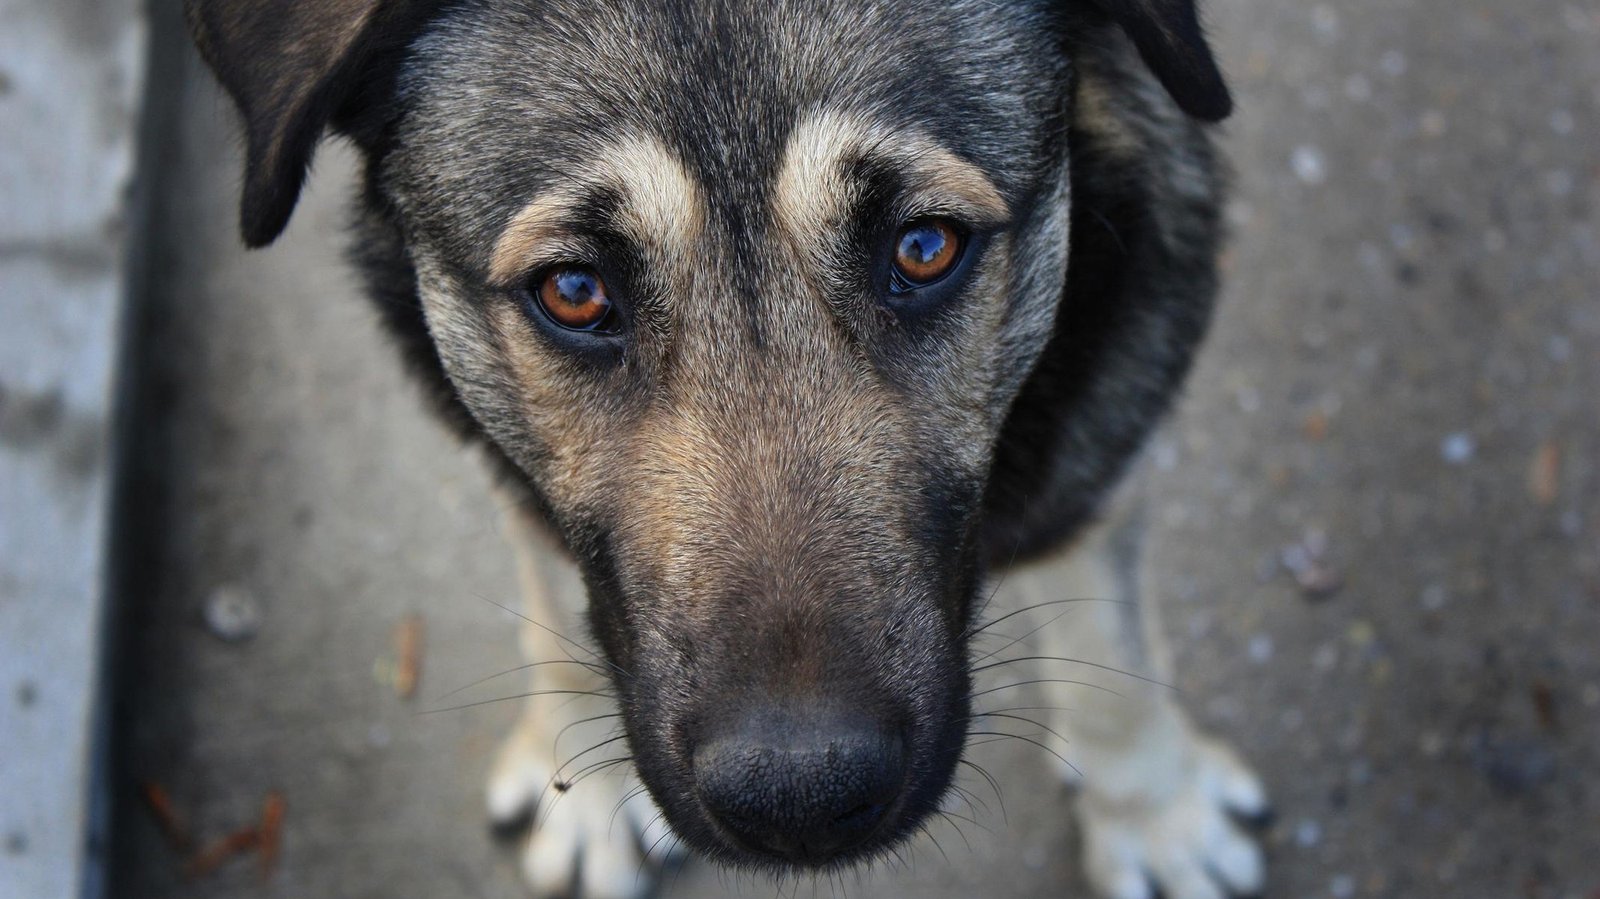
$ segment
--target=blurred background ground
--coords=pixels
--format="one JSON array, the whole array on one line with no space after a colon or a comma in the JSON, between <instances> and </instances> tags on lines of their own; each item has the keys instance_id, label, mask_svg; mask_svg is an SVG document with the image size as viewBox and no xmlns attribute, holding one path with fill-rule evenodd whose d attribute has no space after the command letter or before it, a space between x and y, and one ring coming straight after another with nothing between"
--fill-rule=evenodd
<instances>
[{"instance_id":1,"label":"blurred background ground","mask_svg":"<svg viewBox=\"0 0 1600 899\"><path fill-rule=\"evenodd\" d=\"M1354 0L1327 4L1213 0L1208 17L1240 102L1223 135L1239 173L1225 306L1181 411L1152 454L1154 513L1146 583L1166 598L1167 629L1179 647L1181 686L1200 721L1232 736L1263 772L1277 799L1269 896L1594 899L1600 892L1600 330L1600 5L1556 0ZM153 244L140 344L144 370L121 700L113 896L519 896L514 845L490 839L479 797L490 755L517 710L508 703L425 717L414 714L446 691L517 664L514 620L484 600L514 601L512 567L480 466L428 419L338 255L352 160L341 148L326 153L290 234L269 252L241 253L233 232L239 168L231 114L177 34L177 16L157 14ZM991 813L961 838L936 830L949 861L923 843L911 872L844 884L849 896L1078 896L1063 796L1038 753L988 745L977 756L1004 778L1007 819ZM289 809L280 869L269 883L247 862L189 881L138 796L144 782L162 783L199 833L215 837L255 820L267 791L283 791ZM427 623L420 702L402 703L393 692L394 629L413 612ZM671 882L670 896L773 895L777 888L691 865ZM225 643L204 614L221 590L260 614L253 639Z\"/></svg>"}]
</instances>

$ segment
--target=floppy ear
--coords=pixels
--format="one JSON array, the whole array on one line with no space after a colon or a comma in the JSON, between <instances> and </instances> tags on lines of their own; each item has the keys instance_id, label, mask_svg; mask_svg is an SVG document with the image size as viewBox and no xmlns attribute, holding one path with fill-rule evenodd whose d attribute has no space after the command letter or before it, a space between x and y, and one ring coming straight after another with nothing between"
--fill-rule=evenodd
<instances>
[{"instance_id":1,"label":"floppy ear","mask_svg":"<svg viewBox=\"0 0 1600 899\"><path fill-rule=\"evenodd\" d=\"M247 143L247 163L241 212L242 234L247 245L258 248L274 241L283 232L299 197L307 169L320 138L342 102L357 91L362 66L420 3L415 0L185 0L191 30L202 55L243 114Z\"/></svg>"},{"instance_id":2,"label":"floppy ear","mask_svg":"<svg viewBox=\"0 0 1600 899\"><path fill-rule=\"evenodd\" d=\"M1094 0L1131 38L1144 61L1181 108L1190 115L1206 121L1221 121L1232 112L1232 99L1200 26L1195 0Z\"/></svg>"}]
</instances>

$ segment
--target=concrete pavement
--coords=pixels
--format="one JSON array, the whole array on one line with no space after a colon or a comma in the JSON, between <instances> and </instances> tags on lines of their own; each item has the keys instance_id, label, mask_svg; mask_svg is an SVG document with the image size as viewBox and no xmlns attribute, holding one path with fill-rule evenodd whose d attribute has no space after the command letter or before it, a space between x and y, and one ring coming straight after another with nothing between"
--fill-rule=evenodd
<instances>
[{"instance_id":1,"label":"concrete pavement","mask_svg":"<svg viewBox=\"0 0 1600 899\"><path fill-rule=\"evenodd\" d=\"M1269 896L1591 899L1600 884L1600 506L1600 230L1600 9L1559 0L1352 0L1337 5L1215 0L1209 17L1240 102L1224 138L1239 171L1226 306L1182 409L1151 455L1155 507L1145 582L1164 595L1189 705L1208 728L1230 734L1264 772L1278 801ZM270 252L243 254L232 231L239 163L228 110L191 56L170 70L146 328L139 499L123 697L114 896L519 896L514 847L491 840L481 814L481 786L491 752L516 711L509 703L422 717L391 690L394 627L410 612L427 620L423 700L517 664L514 620L485 600L512 602L514 583L485 476L426 416L338 256L351 156L331 148L289 235ZM1076 896L1072 828L1040 753L986 745L976 757L1004 777L1006 810L916 847L910 871L881 870L862 882L783 885L786 896ZM256 819L267 791L282 790L290 803L282 862L268 883L246 862L191 881L137 796L143 782L163 783L197 832L214 837ZM205 605L220 587L245 595L261 617L248 642L224 643L205 625ZM774 895L779 887L690 865L670 882L669 896Z\"/></svg>"}]
</instances>

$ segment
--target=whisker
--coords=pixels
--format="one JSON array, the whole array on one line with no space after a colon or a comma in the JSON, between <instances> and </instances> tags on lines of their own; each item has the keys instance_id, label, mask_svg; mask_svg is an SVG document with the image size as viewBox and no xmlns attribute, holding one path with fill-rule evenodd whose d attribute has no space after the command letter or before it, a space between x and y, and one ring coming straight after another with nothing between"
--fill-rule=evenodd
<instances>
[{"instance_id":1,"label":"whisker","mask_svg":"<svg viewBox=\"0 0 1600 899\"><path fill-rule=\"evenodd\" d=\"M608 819L608 835L614 826L616 817L628 802L647 790L646 786L642 784L625 793L621 799L616 803ZM654 825L655 821L653 821L646 825L645 830ZM658 812L655 820L659 820L663 813Z\"/></svg>"},{"instance_id":2,"label":"whisker","mask_svg":"<svg viewBox=\"0 0 1600 899\"><path fill-rule=\"evenodd\" d=\"M1027 736L995 731L973 731L973 735L986 735L1001 738L1007 738L1019 740L1035 746L1049 753L1063 763L1081 778L1083 774L1076 766L1059 753L1041 741Z\"/></svg>"},{"instance_id":3,"label":"whisker","mask_svg":"<svg viewBox=\"0 0 1600 899\"><path fill-rule=\"evenodd\" d=\"M968 633L969 638L1005 621L1023 614L1043 608L1059 605L1092 602L1099 602L1124 605L1136 605L1130 601L1106 598L1088 597L1077 597L1044 601L1020 608L984 624Z\"/></svg>"},{"instance_id":4,"label":"whisker","mask_svg":"<svg viewBox=\"0 0 1600 899\"><path fill-rule=\"evenodd\" d=\"M959 822L957 821L946 812L940 811L938 814L941 819L947 821L961 839L966 847L969 853L973 852L973 848L970 839L965 833Z\"/></svg>"},{"instance_id":5,"label":"whisker","mask_svg":"<svg viewBox=\"0 0 1600 899\"><path fill-rule=\"evenodd\" d=\"M992 809L971 791L952 783L951 790L976 813L981 805L983 813L987 815L993 815Z\"/></svg>"},{"instance_id":6,"label":"whisker","mask_svg":"<svg viewBox=\"0 0 1600 899\"><path fill-rule=\"evenodd\" d=\"M640 862L636 874L635 885L637 886L643 875L646 865L649 864L651 855L663 840L675 836L670 827L661 834L641 856Z\"/></svg>"},{"instance_id":7,"label":"whisker","mask_svg":"<svg viewBox=\"0 0 1600 899\"><path fill-rule=\"evenodd\" d=\"M583 781L597 774L623 763L634 761L632 755L616 758L603 760L586 766L580 770L569 780L561 781L552 778L541 793L536 804L539 814L547 821L555 806ZM553 789L556 794L555 798L546 801Z\"/></svg>"},{"instance_id":8,"label":"whisker","mask_svg":"<svg viewBox=\"0 0 1600 899\"><path fill-rule=\"evenodd\" d=\"M618 734L588 747L570 758L557 768L553 776L556 781L562 781L561 772L579 758L589 753L615 743L626 738L626 734Z\"/></svg>"},{"instance_id":9,"label":"whisker","mask_svg":"<svg viewBox=\"0 0 1600 899\"><path fill-rule=\"evenodd\" d=\"M547 665L564 664L572 664L581 666L598 673L604 674L605 670L595 663L574 659L549 660L521 665L480 679L439 696L435 701L443 701L468 690L497 679L513 674Z\"/></svg>"},{"instance_id":10,"label":"whisker","mask_svg":"<svg viewBox=\"0 0 1600 899\"><path fill-rule=\"evenodd\" d=\"M1082 665L1131 678L1176 692L1181 692L1173 685L1128 671L1099 663L1083 660L1064 657L1040 656L1023 656L1004 660L973 668L970 673L975 674L1012 664L1027 662L1051 661Z\"/></svg>"},{"instance_id":11,"label":"whisker","mask_svg":"<svg viewBox=\"0 0 1600 899\"><path fill-rule=\"evenodd\" d=\"M1005 581L1009 577L1024 538L1019 536L1015 541L1007 563L1002 569L999 577L988 597L973 616L974 620L981 619L999 592ZM963 637L970 637L970 632Z\"/></svg>"},{"instance_id":12,"label":"whisker","mask_svg":"<svg viewBox=\"0 0 1600 899\"><path fill-rule=\"evenodd\" d=\"M569 792L584 780L617 765L630 762L635 758L631 755L603 760L589 764L574 774L572 778L564 782L565 790L559 790L563 793Z\"/></svg>"},{"instance_id":13,"label":"whisker","mask_svg":"<svg viewBox=\"0 0 1600 899\"><path fill-rule=\"evenodd\" d=\"M951 860L946 852L926 822L918 825L918 831L929 839L940 853L947 867L949 866Z\"/></svg>"},{"instance_id":14,"label":"whisker","mask_svg":"<svg viewBox=\"0 0 1600 899\"><path fill-rule=\"evenodd\" d=\"M546 632L567 644L580 650L625 679L632 679L628 673L585 645L523 614L481 594L474 592L474 596Z\"/></svg>"},{"instance_id":15,"label":"whisker","mask_svg":"<svg viewBox=\"0 0 1600 899\"><path fill-rule=\"evenodd\" d=\"M1045 628L1052 625L1076 609L1068 609L1059 613L1048 621L1037 626L1023 634L1012 639L1004 645L974 660L973 664L976 665L1004 652L1036 634Z\"/></svg>"},{"instance_id":16,"label":"whisker","mask_svg":"<svg viewBox=\"0 0 1600 899\"><path fill-rule=\"evenodd\" d=\"M994 832L974 818L946 810L940 810L939 814L944 817L958 821L964 822L980 829L992 836Z\"/></svg>"},{"instance_id":17,"label":"whisker","mask_svg":"<svg viewBox=\"0 0 1600 899\"><path fill-rule=\"evenodd\" d=\"M1067 679L1046 678L1026 680L974 692L970 697L974 699L1003 690L1032 685L1045 684L1059 684L1081 686L1105 692L1120 698L1125 698L1122 694L1112 689L1093 683Z\"/></svg>"},{"instance_id":18,"label":"whisker","mask_svg":"<svg viewBox=\"0 0 1600 899\"><path fill-rule=\"evenodd\" d=\"M552 742L552 755L558 753L559 742L566 732L577 726L611 718L621 718L621 712L612 712L588 717L571 722L560 729ZM1000 711L1014 711L1011 709L1003 709Z\"/></svg>"},{"instance_id":19,"label":"whisker","mask_svg":"<svg viewBox=\"0 0 1600 899\"><path fill-rule=\"evenodd\" d=\"M1063 743L1070 744L1071 741L1054 729L1035 720L1022 716L998 713L991 713L983 717L992 717L1009 719L1029 724L1040 728L1044 731L1060 739Z\"/></svg>"},{"instance_id":20,"label":"whisker","mask_svg":"<svg viewBox=\"0 0 1600 899\"><path fill-rule=\"evenodd\" d=\"M546 695L593 696L615 701L614 695L597 691L553 689L526 692L518 694L443 708L421 710L413 714L417 716L431 715L480 707L498 703Z\"/></svg>"},{"instance_id":21,"label":"whisker","mask_svg":"<svg viewBox=\"0 0 1600 899\"><path fill-rule=\"evenodd\" d=\"M1078 712L1076 708L1053 706L1018 706L1016 707L1007 707L994 710L992 712L978 711L968 715L969 719L974 719L989 714L1005 712L1034 711L1045 711Z\"/></svg>"},{"instance_id":22,"label":"whisker","mask_svg":"<svg viewBox=\"0 0 1600 899\"><path fill-rule=\"evenodd\" d=\"M998 780L983 767L968 759L961 759L960 763L976 771L988 784L996 796L1001 812L1002 820L1009 824L1008 817L1001 789Z\"/></svg>"}]
</instances>

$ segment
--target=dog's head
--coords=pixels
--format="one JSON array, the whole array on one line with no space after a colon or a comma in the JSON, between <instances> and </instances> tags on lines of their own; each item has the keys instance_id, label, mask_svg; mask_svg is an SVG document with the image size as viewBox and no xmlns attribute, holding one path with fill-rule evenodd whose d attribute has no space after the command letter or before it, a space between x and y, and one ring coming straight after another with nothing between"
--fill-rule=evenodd
<instances>
[{"instance_id":1,"label":"dog's head","mask_svg":"<svg viewBox=\"0 0 1600 899\"><path fill-rule=\"evenodd\" d=\"M925 0L681 0L190 0L201 48L245 113L250 161L243 208L246 240L266 244L285 227L316 140L330 123L355 138L368 155L372 188L405 243L429 329L454 388L483 430L522 470L590 585L592 626L612 664L637 767L677 832L698 849L733 863L824 865L860 858L912 831L946 791L968 727L967 633L983 556L978 527L998 433L1052 330L1066 275L1070 202L1071 30L1120 26L1182 107L1202 119L1225 115L1229 99L1186 0L931 3Z\"/></svg>"}]
</instances>

